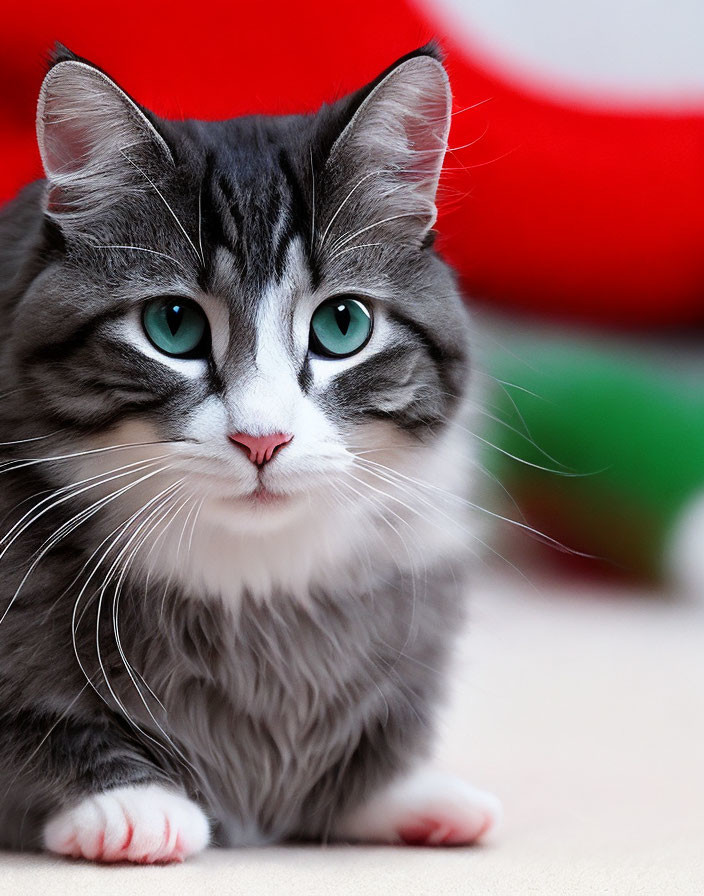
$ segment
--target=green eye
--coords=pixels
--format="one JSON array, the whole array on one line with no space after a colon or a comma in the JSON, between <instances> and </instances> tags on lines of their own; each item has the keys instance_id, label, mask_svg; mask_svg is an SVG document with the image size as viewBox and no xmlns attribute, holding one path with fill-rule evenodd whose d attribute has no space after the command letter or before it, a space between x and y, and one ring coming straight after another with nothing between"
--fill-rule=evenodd
<instances>
[{"instance_id":1,"label":"green eye","mask_svg":"<svg viewBox=\"0 0 704 896\"><path fill-rule=\"evenodd\" d=\"M205 357L209 349L209 329L206 316L201 307L191 300L174 297L154 299L145 305L142 318L144 330L154 346L165 354L176 357L199 358Z\"/></svg>"},{"instance_id":2,"label":"green eye","mask_svg":"<svg viewBox=\"0 0 704 896\"><path fill-rule=\"evenodd\" d=\"M310 343L311 350L318 354L333 358L342 358L359 352L369 341L372 331L372 315L370 309L360 300L350 297L336 297L323 302L315 311L311 320Z\"/></svg>"}]
</instances>

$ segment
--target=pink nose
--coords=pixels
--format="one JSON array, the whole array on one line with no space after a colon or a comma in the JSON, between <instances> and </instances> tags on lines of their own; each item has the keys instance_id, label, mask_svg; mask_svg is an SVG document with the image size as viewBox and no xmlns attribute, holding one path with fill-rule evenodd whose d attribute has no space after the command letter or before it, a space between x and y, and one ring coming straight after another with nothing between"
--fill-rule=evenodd
<instances>
[{"instance_id":1,"label":"pink nose","mask_svg":"<svg viewBox=\"0 0 704 896\"><path fill-rule=\"evenodd\" d=\"M250 461L258 466L262 466L271 460L275 453L292 440L292 435L281 433L277 433L261 436L255 436L245 433L235 433L229 435L229 439L240 447L248 456Z\"/></svg>"}]
</instances>

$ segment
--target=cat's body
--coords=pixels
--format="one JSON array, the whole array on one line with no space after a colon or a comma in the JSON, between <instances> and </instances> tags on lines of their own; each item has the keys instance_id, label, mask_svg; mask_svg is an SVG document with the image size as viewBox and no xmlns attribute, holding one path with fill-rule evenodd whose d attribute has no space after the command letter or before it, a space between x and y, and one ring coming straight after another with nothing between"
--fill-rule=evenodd
<instances>
[{"instance_id":1,"label":"cat's body","mask_svg":"<svg viewBox=\"0 0 704 896\"><path fill-rule=\"evenodd\" d=\"M99 858L161 861L181 857L204 846L209 818L214 842L230 845L258 844L291 837L395 839L418 839L414 813L396 793L380 808L379 795L426 755L451 643L462 620L469 538L462 494L467 475L463 432L455 425L467 398L468 322L451 273L427 241L449 119L446 78L430 50L403 61L368 89L313 116L174 123L148 118L100 72L64 53L48 75L40 102L39 139L49 183L32 184L0 217L0 301L9 329L0 362L3 372L0 585L0 843ZM137 313L156 294L198 304L209 330L196 351L164 354ZM347 316L335 338L349 337L351 294L374 310L366 341L351 352L322 356L307 347L312 315L331 304ZM456 843L476 839L495 815L493 803L457 787L433 806L448 806ZM239 451L252 434L283 433L267 456Z\"/></svg>"}]
</instances>

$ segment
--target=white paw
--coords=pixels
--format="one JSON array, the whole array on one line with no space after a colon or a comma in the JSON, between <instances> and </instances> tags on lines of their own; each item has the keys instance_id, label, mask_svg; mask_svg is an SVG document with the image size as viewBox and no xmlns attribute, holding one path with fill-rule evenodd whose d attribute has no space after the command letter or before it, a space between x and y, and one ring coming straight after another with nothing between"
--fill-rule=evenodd
<instances>
[{"instance_id":1,"label":"white paw","mask_svg":"<svg viewBox=\"0 0 704 896\"><path fill-rule=\"evenodd\" d=\"M502 814L500 801L491 794L474 788L458 778L433 771L422 771L391 785L337 824L334 834L339 839L386 843L404 843L409 845L440 846L466 845L476 842L498 824Z\"/></svg>"},{"instance_id":2,"label":"white paw","mask_svg":"<svg viewBox=\"0 0 704 896\"><path fill-rule=\"evenodd\" d=\"M182 795L153 785L123 787L87 797L77 804L60 812L49 820L44 829L43 838L45 849L62 855L102 862L119 862L124 861L143 864L177 862L205 848L209 839L209 827L207 819L199 807Z\"/></svg>"}]
</instances>

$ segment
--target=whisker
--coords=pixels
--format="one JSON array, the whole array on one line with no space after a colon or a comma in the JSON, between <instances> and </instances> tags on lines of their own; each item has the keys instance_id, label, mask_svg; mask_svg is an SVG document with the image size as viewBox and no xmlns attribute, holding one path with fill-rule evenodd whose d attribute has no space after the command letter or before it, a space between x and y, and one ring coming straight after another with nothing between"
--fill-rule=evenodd
<instances>
[{"instance_id":1,"label":"whisker","mask_svg":"<svg viewBox=\"0 0 704 896\"><path fill-rule=\"evenodd\" d=\"M183 264L177 259L170 255L163 252L143 247L128 245L97 245L92 248L103 250L127 250L147 253L170 261L176 264L185 272L187 272L187 270Z\"/></svg>"},{"instance_id":2,"label":"whisker","mask_svg":"<svg viewBox=\"0 0 704 896\"><path fill-rule=\"evenodd\" d=\"M204 265L205 263L202 242L202 182L199 186L198 201L198 241L201 260Z\"/></svg>"},{"instance_id":3,"label":"whisker","mask_svg":"<svg viewBox=\"0 0 704 896\"><path fill-rule=\"evenodd\" d=\"M382 514L381 518L398 537L408 557L411 586L411 613L408 634L402 647L404 651L412 637L415 629L417 601L416 576L416 569L413 557L406 541L396 527ZM408 521L391 511L392 515L407 525L411 532L415 535L413 528ZM353 479L363 486L369 485L346 471L346 475ZM427 588L427 566L422 551L419 556L423 557L425 579ZM348 483L344 483L361 497L360 493ZM403 579L403 571L397 563L398 571ZM389 508L382 503L383 510L388 512Z\"/></svg>"},{"instance_id":4,"label":"whisker","mask_svg":"<svg viewBox=\"0 0 704 896\"><path fill-rule=\"evenodd\" d=\"M11 441L0 442L0 447L7 447L16 445L29 443L39 441L49 438L60 433L60 431L56 431L46 435L23 439Z\"/></svg>"},{"instance_id":5,"label":"whisker","mask_svg":"<svg viewBox=\"0 0 704 896\"><path fill-rule=\"evenodd\" d=\"M448 536L458 538L460 533L467 535L475 542L510 566L534 590L538 590L523 572L513 563L481 539L473 532L460 525L458 521L441 512L441 516L450 521L452 525L449 527L429 518L416 508L411 507L390 494L374 487L367 483L357 479L362 485L375 491L389 499L401 504L422 520L429 524L439 528Z\"/></svg>"},{"instance_id":6,"label":"whisker","mask_svg":"<svg viewBox=\"0 0 704 896\"><path fill-rule=\"evenodd\" d=\"M377 171L369 172L362 177L349 192L338 207L329 222L323 233L320 244L321 251L323 247L328 234L337 217L351 197L362 184L371 177L386 173L385 168Z\"/></svg>"},{"instance_id":7,"label":"whisker","mask_svg":"<svg viewBox=\"0 0 704 896\"><path fill-rule=\"evenodd\" d=\"M109 705L107 700L90 680L78 653L76 619L78 606L92 578L123 534L128 531L131 524L145 511L185 480L181 479L165 488L136 511L116 531L117 535L113 538L81 589L74 605L72 626L74 655L87 681L91 684L102 701ZM96 634L95 643L98 661L108 692L129 723L144 737L163 750L163 744L142 728L129 714L114 690L108 679L100 648L100 616L106 588L115 566L114 561L98 591L98 606L96 612ZM147 706L147 710L158 728L169 744L175 756L197 775L197 771L164 731Z\"/></svg>"},{"instance_id":8,"label":"whisker","mask_svg":"<svg viewBox=\"0 0 704 896\"><path fill-rule=\"evenodd\" d=\"M440 494L447 499L453 500L471 509L488 515L497 520L508 523L527 532L541 541L565 553L589 559L598 559L593 555L572 549L546 534L525 523L512 519L431 484L416 480L382 465L369 461L360 461L371 475L375 476L390 484L402 489L405 493L413 495L411 490L394 481L390 476L398 476L422 488L428 489ZM383 468L390 474L385 476L369 468L370 463ZM421 496L415 495L422 503L432 509L437 509L435 505Z\"/></svg>"},{"instance_id":9,"label":"whisker","mask_svg":"<svg viewBox=\"0 0 704 896\"><path fill-rule=\"evenodd\" d=\"M333 246L333 253L337 252L339 248L363 233L371 229L396 220L407 218L412 218L417 217L417 213L410 212L408 213L401 213L396 215L390 216L361 228L348 236L338 239Z\"/></svg>"},{"instance_id":10,"label":"whisker","mask_svg":"<svg viewBox=\"0 0 704 896\"><path fill-rule=\"evenodd\" d=\"M105 476L146 463L156 462L169 456L162 455L151 459L133 462L106 472L102 472L50 492L49 496L41 500L22 516L0 539L0 545L10 538L18 527L42 506L54 500L58 494L65 496L59 501L45 508L35 517L35 521L51 509L88 490L88 488L74 492L77 486L85 485L87 483L92 483L91 488L99 485ZM0 560L4 555L5 551L1 551ZM27 527L23 527L21 531L25 531Z\"/></svg>"},{"instance_id":11,"label":"whisker","mask_svg":"<svg viewBox=\"0 0 704 896\"><path fill-rule=\"evenodd\" d=\"M383 246L385 244L380 242L375 243L361 244L345 248L340 250L332 255L329 260L331 262L333 261L343 254L353 251L368 248L374 248Z\"/></svg>"},{"instance_id":12,"label":"whisker","mask_svg":"<svg viewBox=\"0 0 704 896\"><path fill-rule=\"evenodd\" d=\"M312 184L312 210L311 233L311 251L313 250L315 239L315 198L316 200L315 191L315 175L313 159L313 151L312 146L309 148L310 164Z\"/></svg>"},{"instance_id":13,"label":"whisker","mask_svg":"<svg viewBox=\"0 0 704 896\"><path fill-rule=\"evenodd\" d=\"M114 561L104 579L98 594L98 605L96 611L96 624L95 645L97 658L104 681L110 695L128 722L144 737L161 749L163 745L132 718L123 703L117 695L108 678L100 647L100 618L105 592L111 576L116 567ZM119 538L127 529L133 520L147 508L160 499L177 484L173 483L148 502L128 520L118 536L111 544L108 549L108 553L116 543ZM152 720L165 738L175 755L181 753L154 716L145 700L139 687L134 685ZM74 651L78 660L77 648L74 637ZM190 766L187 759L181 755L185 763ZM100 693L99 696L107 703Z\"/></svg>"},{"instance_id":14,"label":"whisker","mask_svg":"<svg viewBox=\"0 0 704 896\"><path fill-rule=\"evenodd\" d=\"M175 212L162 193L151 178L144 172L142 168L121 149L120 151L122 155L148 182L155 191L175 221L200 263L205 266L204 258L199 253L195 245Z\"/></svg>"},{"instance_id":15,"label":"whisker","mask_svg":"<svg viewBox=\"0 0 704 896\"><path fill-rule=\"evenodd\" d=\"M160 606L160 618L163 618L163 613L169 587L170 587L173 576L173 569L172 569L166 582L164 589ZM181 545L190 516L195 506L195 502L193 506L189 511L184 522L177 545L176 552L177 558L180 551ZM189 502L192 498L187 498L185 502L180 506L170 521L169 525L174 521L180 512Z\"/></svg>"},{"instance_id":16,"label":"whisker","mask_svg":"<svg viewBox=\"0 0 704 896\"><path fill-rule=\"evenodd\" d=\"M550 474L567 478L583 478L593 476L606 471L607 468L600 470L583 473L552 469L529 461L519 457L496 445L475 433L471 433L472 437L508 457L526 466L531 467Z\"/></svg>"},{"instance_id":17,"label":"whisker","mask_svg":"<svg viewBox=\"0 0 704 896\"><path fill-rule=\"evenodd\" d=\"M546 451L538 445L530 435L523 432L506 421L490 412L484 408L479 408L479 412L496 423L500 424L515 434L529 443L534 449L556 465L571 473L575 473L560 461L552 456Z\"/></svg>"},{"instance_id":18,"label":"whisker","mask_svg":"<svg viewBox=\"0 0 704 896\"><path fill-rule=\"evenodd\" d=\"M136 544L123 566L117 581L113 597L112 619L116 645L125 669L148 712L149 708L134 677L135 671L128 660L122 645L119 630L119 604L124 582L128 572L138 552L150 536L158 523L170 512L172 505L183 488L184 478L179 485L158 504L141 525L146 530ZM140 679L162 709L166 711L164 705L141 674ZM129 541L114 562L113 567L119 565L121 558L129 548ZM148 529L148 523L157 515L156 521ZM139 529L134 533L133 538L138 537ZM169 518L167 529L173 519Z\"/></svg>"},{"instance_id":19,"label":"whisker","mask_svg":"<svg viewBox=\"0 0 704 896\"><path fill-rule=\"evenodd\" d=\"M456 110L451 113L452 117L463 114L469 111L471 111L485 104L493 101L494 97L488 97L484 99L465 107ZM443 119L435 119L439 121Z\"/></svg>"},{"instance_id":20,"label":"whisker","mask_svg":"<svg viewBox=\"0 0 704 896\"><path fill-rule=\"evenodd\" d=\"M153 570L153 564L148 565L153 553L166 534L172 523L184 505L191 499L187 498L185 502L178 509L174 515L169 518L166 525L153 541L151 546L142 564L146 570L144 593L145 600L148 599L149 588L149 584ZM201 501L201 506L205 499L204 497Z\"/></svg>"},{"instance_id":21,"label":"whisker","mask_svg":"<svg viewBox=\"0 0 704 896\"><path fill-rule=\"evenodd\" d=\"M198 519L203 506L206 499L205 495L199 503L198 508L194 517L193 523L191 529L187 550L189 555L192 551L192 545L193 539L195 532Z\"/></svg>"},{"instance_id":22,"label":"whisker","mask_svg":"<svg viewBox=\"0 0 704 896\"><path fill-rule=\"evenodd\" d=\"M40 548L38 554L23 577L8 605L0 618L0 625L3 622L28 579L46 554L64 537L77 527L76 521L80 519L80 524L91 518L104 506L114 500L125 492L166 468L160 471L150 472L136 481L108 496L100 499L88 508L81 511L60 527ZM52 509L59 504L72 499L90 489L96 487L96 483L75 492L71 492L59 501L47 508L33 520L26 524L13 538L0 553L0 561L14 542L38 517L43 515L48 509ZM101 485L106 482L129 474L123 473L97 483Z\"/></svg>"},{"instance_id":23,"label":"whisker","mask_svg":"<svg viewBox=\"0 0 704 896\"><path fill-rule=\"evenodd\" d=\"M79 580L81 576L104 546L107 543L116 536L119 538L122 532L126 530L130 523L144 508L140 508L137 512L133 514L127 521L121 521L100 543L93 551L88 559L84 564L66 590L67 591ZM109 553L116 542L114 540L112 544L106 551L91 572L83 586L74 605L74 641L76 634L75 616L77 612L78 605L93 576L97 571L103 560ZM87 605L78 621L78 625L88 607ZM134 485L139 485L142 480L138 480ZM157 475L163 471L155 471ZM93 597L97 596L97 591L95 591Z\"/></svg>"},{"instance_id":24,"label":"whisker","mask_svg":"<svg viewBox=\"0 0 704 896\"><path fill-rule=\"evenodd\" d=\"M49 456L38 458L26 458L0 463L0 474L17 470L43 463L47 463L95 455L109 452L145 447L176 444L180 441L186 442L190 440L160 440L148 442L127 443L86 450L60 455Z\"/></svg>"},{"instance_id":25,"label":"whisker","mask_svg":"<svg viewBox=\"0 0 704 896\"><path fill-rule=\"evenodd\" d=\"M102 547L117 531L124 524L120 523L112 532L108 534L88 558L73 579L59 595L49 608L46 615L50 615L56 605L63 597L78 581ZM141 477L136 480L123 486L100 499L71 519L76 519L96 506L98 511L113 501L118 499L133 488L138 486L149 477ZM148 462L137 462L144 464L133 472L140 472L158 462L158 458ZM156 476L172 467L165 466L160 470L155 471ZM135 467L132 463L129 467Z\"/></svg>"}]
</instances>

